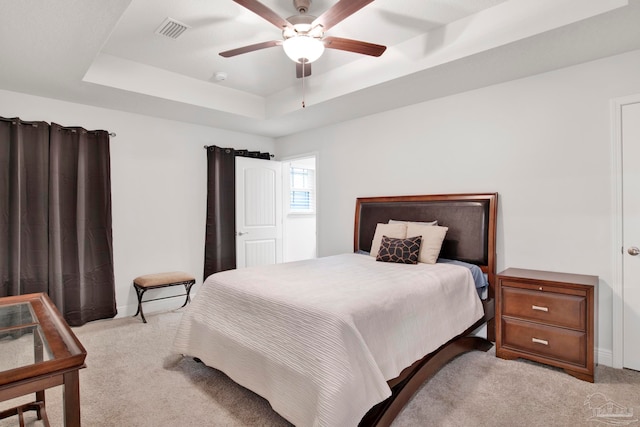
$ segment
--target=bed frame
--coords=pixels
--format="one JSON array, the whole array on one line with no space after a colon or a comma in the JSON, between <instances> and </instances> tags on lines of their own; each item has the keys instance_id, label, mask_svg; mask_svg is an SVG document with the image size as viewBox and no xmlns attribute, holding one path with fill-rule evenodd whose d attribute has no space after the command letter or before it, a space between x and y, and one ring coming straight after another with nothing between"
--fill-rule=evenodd
<instances>
[{"instance_id":1,"label":"bed frame","mask_svg":"<svg viewBox=\"0 0 640 427\"><path fill-rule=\"evenodd\" d=\"M491 341L495 341L494 304L494 296L496 269L496 249L497 193L485 193L481 194L462 194L378 197L358 198L356 202L354 236L354 251L369 251L377 223L387 223L389 219L411 221L430 221L437 220L439 225L449 227L439 257L460 260L478 265L489 278L488 296L483 302L485 316L469 329L407 368L397 378L387 381L392 390L392 396L372 408L360 422L359 426L389 426L402 409L424 382L428 380L450 361L462 354L474 350L488 351L492 346ZM468 335L486 322L488 339Z\"/></svg>"}]
</instances>

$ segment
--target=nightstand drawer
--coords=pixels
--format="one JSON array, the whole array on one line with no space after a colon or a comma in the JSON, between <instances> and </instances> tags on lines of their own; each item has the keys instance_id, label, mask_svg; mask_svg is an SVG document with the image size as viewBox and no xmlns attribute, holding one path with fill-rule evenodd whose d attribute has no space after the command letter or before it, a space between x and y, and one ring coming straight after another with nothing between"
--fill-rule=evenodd
<instances>
[{"instance_id":1,"label":"nightstand drawer","mask_svg":"<svg viewBox=\"0 0 640 427\"><path fill-rule=\"evenodd\" d=\"M502 316L507 316L536 321L551 325L575 329L581 331L585 331L587 318L587 302L585 297L558 293L537 291L505 286L502 289Z\"/></svg>"},{"instance_id":2,"label":"nightstand drawer","mask_svg":"<svg viewBox=\"0 0 640 427\"><path fill-rule=\"evenodd\" d=\"M502 348L526 352L544 357L574 364L580 366L586 366L586 353L587 337L586 333L539 324L507 318L502 318Z\"/></svg>"}]
</instances>

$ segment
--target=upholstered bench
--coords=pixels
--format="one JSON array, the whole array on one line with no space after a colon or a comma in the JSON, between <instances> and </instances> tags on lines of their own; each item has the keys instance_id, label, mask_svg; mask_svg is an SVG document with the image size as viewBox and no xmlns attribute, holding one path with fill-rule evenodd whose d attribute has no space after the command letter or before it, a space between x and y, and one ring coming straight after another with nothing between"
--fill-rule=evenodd
<instances>
[{"instance_id":1,"label":"upholstered bench","mask_svg":"<svg viewBox=\"0 0 640 427\"><path fill-rule=\"evenodd\" d=\"M142 307L142 303L152 301L183 296L187 297L182 307L186 306L190 299L190 291L195 282L195 278L191 275L187 273L179 271L151 274L140 276L133 280L133 285L138 297L138 308L136 314L132 317L136 317L140 313L143 322L147 324ZM145 300L142 300L144 294L147 290L175 286L184 285L186 293L182 294Z\"/></svg>"}]
</instances>

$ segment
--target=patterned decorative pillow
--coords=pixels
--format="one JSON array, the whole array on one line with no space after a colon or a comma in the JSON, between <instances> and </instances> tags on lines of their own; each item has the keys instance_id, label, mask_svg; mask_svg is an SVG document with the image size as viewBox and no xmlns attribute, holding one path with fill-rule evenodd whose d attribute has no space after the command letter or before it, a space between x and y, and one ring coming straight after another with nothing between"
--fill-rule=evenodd
<instances>
[{"instance_id":1,"label":"patterned decorative pillow","mask_svg":"<svg viewBox=\"0 0 640 427\"><path fill-rule=\"evenodd\" d=\"M419 255L422 237L418 236L405 239L393 238L387 237L385 234L382 238L379 250L375 260L377 261L410 264L417 264Z\"/></svg>"}]
</instances>

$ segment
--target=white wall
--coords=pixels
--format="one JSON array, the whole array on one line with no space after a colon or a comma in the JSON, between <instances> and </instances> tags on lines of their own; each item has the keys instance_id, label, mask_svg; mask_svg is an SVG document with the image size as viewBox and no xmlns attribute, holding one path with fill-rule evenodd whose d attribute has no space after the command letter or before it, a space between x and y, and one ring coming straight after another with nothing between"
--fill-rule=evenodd
<instances>
[{"instance_id":1,"label":"white wall","mask_svg":"<svg viewBox=\"0 0 640 427\"><path fill-rule=\"evenodd\" d=\"M316 219L315 215L305 215L287 214L284 219L285 226L284 231L284 249L283 258L284 262L288 262L316 258Z\"/></svg>"},{"instance_id":2,"label":"white wall","mask_svg":"<svg viewBox=\"0 0 640 427\"><path fill-rule=\"evenodd\" d=\"M272 139L83 105L0 90L0 116L60 123L65 126L81 126L87 129L104 129L117 134L111 141L112 199L115 280L118 316L134 315L137 301L131 280L139 275L164 271L183 270L195 275L197 282L194 293L202 282L206 207L206 155L205 144L273 152L275 143ZM174 308L183 304L177 298L146 304L144 308L147 313L160 308ZM182 293L176 288L149 292L145 298Z\"/></svg>"},{"instance_id":3,"label":"white wall","mask_svg":"<svg viewBox=\"0 0 640 427\"><path fill-rule=\"evenodd\" d=\"M319 163L318 244L320 256L352 251L355 198L363 196L481 192L499 192L497 259L498 271L510 267L542 269L600 276L598 328L600 363L610 364L612 341L612 222L612 189L610 99L640 92L640 50L630 53L427 102L277 139L277 155L281 157L316 151Z\"/></svg>"}]
</instances>

